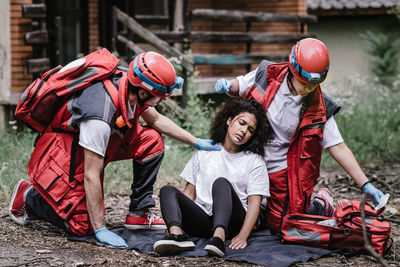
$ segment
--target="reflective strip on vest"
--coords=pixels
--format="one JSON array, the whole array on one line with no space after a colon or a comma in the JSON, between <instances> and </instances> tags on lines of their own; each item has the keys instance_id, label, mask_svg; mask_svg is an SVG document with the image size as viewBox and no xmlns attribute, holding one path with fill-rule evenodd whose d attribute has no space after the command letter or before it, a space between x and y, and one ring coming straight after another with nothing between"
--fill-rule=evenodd
<instances>
[{"instance_id":1,"label":"reflective strip on vest","mask_svg":"<svg viewBox=\"0 0 400 267\"><path fill-rule=\"evenodd\" d=\"M100 70L95 67L88 67L78 78L71 81L66 87L69 91L71 91L90 78L98 73L99 71Z\"/></svg>"},{"instance_id":2,"label":"reflective strip on vest","mask_svg":"<svg viewBox=\"0 0 400 267\"><path fill-rule=\"evenodd\" d=\"M287 236L303 240L311 242L320 243L321 241L321 237L319 233L302 230L292 227L293 228L289 228L287 233L286 234Z\"/></svg>"}]
</instances>

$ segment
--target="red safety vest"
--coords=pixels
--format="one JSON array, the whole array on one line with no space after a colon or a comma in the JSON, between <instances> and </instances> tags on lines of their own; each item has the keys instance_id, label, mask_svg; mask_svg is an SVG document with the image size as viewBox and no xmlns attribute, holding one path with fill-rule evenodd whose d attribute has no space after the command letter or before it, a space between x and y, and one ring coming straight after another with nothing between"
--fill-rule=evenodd
<instances>
[{"instance_id":1,"label":"red safety vest","mask_svg":"<svg viewBox=\"0 0 400 267\"><path fill-rule=\"evenodd\" d=\"M61 218L66 219L70 229L75 235L88 235L92 233L85 200L84 179L84 157L83 153L84 149L78 145L79 129L71 129L68 123L72 115L68 109L68 101L59 110L51 123L37 142L28 164L28 175L33 186ZM127 123L131 128L127 126L123 129L116 130L116 133L112 134L107 149L105 159L105 166L118 150L127 135L129 139L134 139L137 134L138 121L140 116L148 107L137 105L133 119L129 120ZM126 114L126 95L121 95L122 86L126 86L127 78L126 72L121 76L119 92L119 107L116 114ZM103 183L103 174L100 181ZM126 88L122 92L126 92ZM111 101L110 105L114 105Z\"/></svg>"},{"instance_id":2,"label":"red safety vest","mask_svg":"<svg viewBox=\"0 0 400 267\"><path fill-rule=\"evenodd\" d=\"M283 215L296 212L303 213L309 208L311 196L318 177L322 152L322 147L320 141L323 135L323 128L326 121L326 109L323 95L320 87L318 85L311 102L291 140L287 155L287 169L273 173L269 173L270 183L270 192L271 196L268 200L267 209L267 217L272 231L279 232ZM261 75L256 75L255 85L248 92L246 97L255 99L264 106L265 110L267 110L285 77L288 72L288 63L278 63L280 64L260 65L259 68L266 68L263 73L268 73L266 83L266 88L260 88L258 79L266 79Z\"/></svg>"}]
</instances>

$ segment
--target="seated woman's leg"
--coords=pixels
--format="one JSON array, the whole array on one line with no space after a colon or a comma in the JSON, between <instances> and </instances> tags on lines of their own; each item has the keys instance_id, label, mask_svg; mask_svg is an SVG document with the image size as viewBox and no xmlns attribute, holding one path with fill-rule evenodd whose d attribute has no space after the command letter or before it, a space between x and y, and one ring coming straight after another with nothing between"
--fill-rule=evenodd
<instances>
[{"instance_id":1,"label":"seated woman's leg","mask_svg":"<svg viewBox=\"0 0 400 267\"><path fill-rule=\"evenodd\" d=\"M220 177L214 183L212 188L213 202L213 230L219 227L224 229L228 237L233 237L239 233L244 221L246 214L246 212L240 200L232 186L229 181L225 178Z\"/></svg>"},{"instance_id":2,"label":"seated woman's leg","mask_svg":"<svg viewBox=\"0 0 400 267\"><path fill-rule=\"evenodd\" d=\"M163 186L160 191L160 199L161 211L168 230L175 226L183 230L187 235L202 237L208 237L212 234L211 229L212 231L211 217L206 214L197 204L176 188L171 186Z\"/></svg>"},{"instance_id":3,"label":"seated woman's leg","mask_svg":"<svg viewBox=\"0 0 400 267\"><path fill-rule=\"evenodd\" d=\"M214 182L212 187L213 207L213 237L206 246L205 250L212 255L223 256L225 252L225 246L224 242L227 236L232 237L239 233L244 221L246 214L246 212L240 200L229 181L225 178L221 177Z\"/></svg>"},{"instance_id":4,"label":"seated woman's leg","mask_svg":"<svg viewBox=\"0 0 400 267\"><path fill-rule=\"evenodd\" d=\"M180 191L174 187L170 186L163 186L160 191L160 197L161 211L169 232L169 235L163 237L165 238L154 243L154 251L161 255L173 255L181 252L193 250L195 248L195 244L189 240L187 234L195 236L209 236L211 233L211 228L210 217L194 202ZM186 234L183 233L184 230Z\"/></svg>"}]
</instances>

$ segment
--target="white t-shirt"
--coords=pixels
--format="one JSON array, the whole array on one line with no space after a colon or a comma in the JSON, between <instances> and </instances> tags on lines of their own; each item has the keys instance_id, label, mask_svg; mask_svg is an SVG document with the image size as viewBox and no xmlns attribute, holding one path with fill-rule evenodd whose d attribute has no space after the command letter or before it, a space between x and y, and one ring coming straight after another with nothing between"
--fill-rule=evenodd
<instances>
[{"instance_id":1,"label":"white t-shirt","mask_svg":"<svg viewBox=\"0 0 400 267\"><path fill-rule=\"evenodd\" d=\"M112 133L112 129L108 123L102 120L96 119L88 119L80 122L79 125L80 132L79 137L79 145L105 158L105 155L109 140ZM128 103L127 108L128 118L131 119L134 117L134 113L137 105L131 107Z\"/></svg>"},{"instance_id":2,"label":"white t-shirt","mask_svg":"<svg viewBox=\"0 0 400 267\"><path fill-rule=\"evenodd\" d=\"M299 123L299 113L302 105L303 97L299 95L295 97L291 94L287 84L287 74L268 108L267 115L274 132L274 136L272 140L265 148L265 161L267 165L268 172L272 173L287 168L287 161L286 157L291 139ZM344 141L343 140L335 120L332 115L326 122L324 128L324 132L321 144L324 149L340 143ZM239 95L244 96L254 83L257 69L243 76L238 76L237 79L239 83Z\"/></svg>"},{"instance_id":3,"label":"white t-shirt","mask_svg":"<svg viewBox=\"0 0 400 267\"><path fill-rule=\"evenodd\" d=\"M269 197L269 180L265 163L261 156L251 152L241 152L234 154L228 153L219 143L218 145L222 147L221 151L207 151L199 150L195 152L185 167L180 176L188 182L196 186L196 194L195 203L201 207L208 215L212 216L212 185L217 178L224 177L229 181L240 199L244 208L247 210L247 198L251 195L259 195Z\"/></svg>"}]
</instances>

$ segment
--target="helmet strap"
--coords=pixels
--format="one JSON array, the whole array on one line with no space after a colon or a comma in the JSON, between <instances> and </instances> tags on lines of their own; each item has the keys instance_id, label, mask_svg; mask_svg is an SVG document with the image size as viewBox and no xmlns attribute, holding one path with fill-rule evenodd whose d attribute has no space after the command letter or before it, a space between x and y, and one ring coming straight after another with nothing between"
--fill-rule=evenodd
<instances>
[{"instance_id":1,"label":"helmet strap","mask_svg":"<svg viewBox=\"0 0 400 267\"><path fill-rule=\"evenodd\" d=\"M293 95L297 95L298 93L295 87L292 82L292 80L294 76L290 70L289 68L288 74L287 81L289 89L289 90L292 94Z\"/></svg>"}]
</instances>

